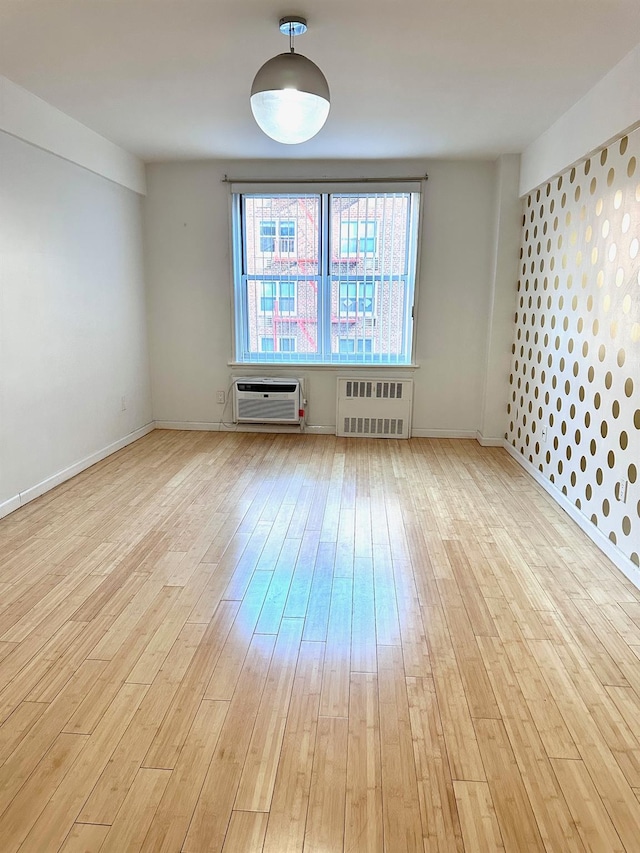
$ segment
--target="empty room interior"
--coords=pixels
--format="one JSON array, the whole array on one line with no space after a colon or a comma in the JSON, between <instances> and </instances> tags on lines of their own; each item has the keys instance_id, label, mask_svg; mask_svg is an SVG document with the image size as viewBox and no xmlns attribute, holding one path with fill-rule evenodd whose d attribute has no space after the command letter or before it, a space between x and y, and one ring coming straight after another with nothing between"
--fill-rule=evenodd
<instances>
[{"instance_id":1,"label":"empty room interior","mask_svg":"<svg viewBox=\"0 0 640 853\"><path fill-rule=\"evenodd\" d=\"M0 1L0 850L4 853L518 853L639 853L640 841L640 6L636 0L344 1L283 7L266 0Z\"/></svg>"}]
</instances>

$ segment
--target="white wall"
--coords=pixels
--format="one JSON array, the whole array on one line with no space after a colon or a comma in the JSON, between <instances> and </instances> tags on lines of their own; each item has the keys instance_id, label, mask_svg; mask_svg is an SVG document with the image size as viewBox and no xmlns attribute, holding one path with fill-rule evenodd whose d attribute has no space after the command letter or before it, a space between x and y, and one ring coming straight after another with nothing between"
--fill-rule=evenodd
<instances>
[{"instance_id":1,"label":"white wall","mask_svg":"<svg viewBox=\"0 0 640 853\"><path fill-rule=\"evenodd\" d=\"M142 248L141 199L136 193L6 134L0 132L0 515L45 480L114 444L150 421L151 413ZM121 396L127 396L127 411L121 411Z\"/></svg>"},{"instance_id":2,"label":"white wall","mask_svg":"<svg viewBox=\"0 0 640 853\"><path fill-rule=\"evenodd\" d=\"M520 195L524 195L615 138L635 128L640 121L640 45L638 45L590 90L546 131L529 145L522 155L520 183Z\"/></svg>"},{"instance_id":3,"label":"white wall","mask_svg":"<svg viewBox=\"0 0 640 853\"><path fill-rule=\"evenodd\" d=\"M145 193L145 178L144 165L140 159L111 142L23 88L0 75L0 130L77 164L141 194Z\"/></svg>"},{"instance_id":4,"label":"white wall","mask_svg":"<svg viewBox=\"0 0 640 853\"><path fill-rule=\"evenodd\" d=\"M481 422L488 321L491 311L495 173L493 162L422 161L338 163L270 162L214 162L154 164L147 166L147 196L145 200L146 248L154 418L162 422L216 425L223 417L223 407L215 403L215 390L227 389L233 369L228 364L231 357L231 280L229 226L229 189L222 181L225 174L239 178L399 176L429 173L423 211L423 242L419 289L416 358L421 367L410 374L415 378L414 433L475 435ZM300 372L308 377L309 421L312 426L335 426L335 368L306 369ZM513 270L513 294L517 275ZM224 420L232 419L227 409Z\"/></svg>"}]
</instances>

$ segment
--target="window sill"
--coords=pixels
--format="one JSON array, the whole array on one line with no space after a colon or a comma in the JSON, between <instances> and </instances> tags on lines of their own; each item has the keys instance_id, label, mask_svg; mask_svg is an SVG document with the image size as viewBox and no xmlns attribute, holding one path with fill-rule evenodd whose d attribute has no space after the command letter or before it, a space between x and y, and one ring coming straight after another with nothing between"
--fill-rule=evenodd
<instances>
[{"instance_id":1,"label":"window sill","mask_svg":"<svg viewBox=\"0 0 640 853\"><path fill-rule=\"evenodd\" d=\"M327 364L299 362L294 363L274 362L242 362L228 361L228 366L235 368L243 368L255 370L261 370L262 368L304 371L348 371L355 370L382 371L386 372L393 371L412 371L420 368L420 363L403 364L367 364L345 363Z\"/></svg>"}]
</instances>

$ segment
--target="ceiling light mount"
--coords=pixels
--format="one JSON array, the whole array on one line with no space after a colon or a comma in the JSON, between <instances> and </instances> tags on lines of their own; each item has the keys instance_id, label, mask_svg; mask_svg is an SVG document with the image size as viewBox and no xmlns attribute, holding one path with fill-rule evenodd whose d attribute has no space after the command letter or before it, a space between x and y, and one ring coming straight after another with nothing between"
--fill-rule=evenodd
<instances>
[{"instance_id":1,"label":"ceiling light mount","mask_svg":"<svg viewBox=\"0 0 640 853\"><path fill-rule=\"evenodd\" d=\"M307 30L307 20L298 15L288 15L279 20L280 33L289 37L290 52L280 54L267 61L259 70L254 79L251 91L251 108L256 122L266 135L279 142L286 144L297 144L308 140L317 134L324 124L329 113L330 95L327 80L318 66L302 55L294 52L294 36L304 34Z\"/></svg>"},{"instance_id":2,"label":"ceiling light mount","mask_svg":"<svg viewBox=\"0 0 640 853\"><path fill-rule=\"evenodd\" d=\"M281 18L279 22L279 28L281 33L286 36L296 36L303 35L308 29L306 19L298 15L289 15Z\"/></svg>"}]
</instances>

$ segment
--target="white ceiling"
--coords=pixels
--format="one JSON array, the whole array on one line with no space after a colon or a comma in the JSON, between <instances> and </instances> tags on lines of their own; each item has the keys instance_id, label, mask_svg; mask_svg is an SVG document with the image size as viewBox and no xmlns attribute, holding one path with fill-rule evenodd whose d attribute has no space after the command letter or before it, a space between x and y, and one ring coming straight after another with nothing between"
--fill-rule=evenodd
<instances>
[{"instance_id":1,"label":"white ceiling","mask_svg":"<svg viewBox=\"0 0 640 853\"><path fill-rule=\"evenodd\" d=\"M314 0L275 3L271 0L0 0L0 73L145 160L188 158L326 158L485 157L521 150L551 124L640 41L640 0ZM287 39L278 33L278 17L293 12L307 15L310 31L296 41L296 49L320 65L329 81L333 102L328 122L316 138L300 146L282 146L266 138L254 124L249 107L249 92L254 74L265 60L287 49Z\"/></svg>"}]
</instances>

